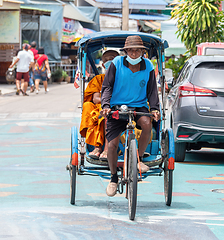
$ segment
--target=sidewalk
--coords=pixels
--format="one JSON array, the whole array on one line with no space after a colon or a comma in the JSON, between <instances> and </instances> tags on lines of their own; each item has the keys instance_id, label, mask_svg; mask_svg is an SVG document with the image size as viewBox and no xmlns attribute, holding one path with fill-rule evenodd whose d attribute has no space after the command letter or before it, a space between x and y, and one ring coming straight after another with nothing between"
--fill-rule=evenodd
<instances>
[{"instance_id":1,"label":"sidewalk","mask_svg":"<svg viewBox=\"0 0 224 240\"><path fill-rule=\"evenodd\" d=\"M16 85L14 84L0 84L0 95L8 94L9 93L16 92Z\"/></svg>"},{"instance_id":2,"label":"sidewalk","mask_svg":"<svg viewBox=\"0 0 224 240\"><path fill-rule=\"evenodd\" d=\"M16 84L1 84L0 82L0 96L3 95L11 93L16 93ZM63 85L67 85L69 83L65 82L60 82L62 83L52 83L47 85L51 88L53 87L57 87L57 86L59 87ZM40 84L40 88L44 87L42 86L44 85ZM30 88L29 86L27 91L29 92Z\"/></svg>"}]
</instances>

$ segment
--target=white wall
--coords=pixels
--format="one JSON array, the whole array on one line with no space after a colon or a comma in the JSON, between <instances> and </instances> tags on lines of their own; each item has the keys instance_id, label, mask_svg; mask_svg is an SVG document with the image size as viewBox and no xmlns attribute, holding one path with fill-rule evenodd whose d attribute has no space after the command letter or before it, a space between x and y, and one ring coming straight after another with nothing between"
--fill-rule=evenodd
<instances>
[{"instance_id":1,"label":"white wall","mask_svg":"<svg viewBox=\"0 0 224 240\"><path fill-rule=\"evenodd\" d=\"M117 17L106 16L104 15L100 15L100 31L112 31L121 30L121 23L122 19ZM137 31L137 21L135 20L129 20L129 31Z\"/></svg>"}]
</instances>

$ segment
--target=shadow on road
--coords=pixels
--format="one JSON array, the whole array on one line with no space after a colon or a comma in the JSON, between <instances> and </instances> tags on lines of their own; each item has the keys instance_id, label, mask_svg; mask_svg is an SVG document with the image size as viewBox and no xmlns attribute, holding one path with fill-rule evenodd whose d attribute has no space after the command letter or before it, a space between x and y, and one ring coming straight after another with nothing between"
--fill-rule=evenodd
<instances>
[{"instance_id":1,"label":"shadow on road","mask_svg":"<svg viewBox=\"0 0 224 240\"><path fill-rule=\"evenodd\" d=\"M195 164L212 165L224 165L224 150L220 149L212 149L206 148L196 151L192 151L186 152L186 155L185 160L183 163L187 164L187 163L191 164Z\"/></svg>"}]
</instances>

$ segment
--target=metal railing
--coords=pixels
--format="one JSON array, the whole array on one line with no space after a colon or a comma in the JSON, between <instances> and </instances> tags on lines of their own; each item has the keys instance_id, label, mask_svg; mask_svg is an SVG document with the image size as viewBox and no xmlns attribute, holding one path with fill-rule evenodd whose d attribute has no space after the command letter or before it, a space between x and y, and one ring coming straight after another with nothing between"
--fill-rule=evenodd
<instances>
[{"instance_id":1,"label":"metal railing","mask_svg":"<svg viewBox=\"0 0 224 240\"><path fill-rule=\"evenodd\" d=\"M77 68L77 64L65 64L61 62L51 61L49 61L49 67L50 65L51 72L53 72L60 68L61 69L65 71L68 75L69 76L72 78L76 77L75 76L76 68Z\"/></svg>"}]
</instances>

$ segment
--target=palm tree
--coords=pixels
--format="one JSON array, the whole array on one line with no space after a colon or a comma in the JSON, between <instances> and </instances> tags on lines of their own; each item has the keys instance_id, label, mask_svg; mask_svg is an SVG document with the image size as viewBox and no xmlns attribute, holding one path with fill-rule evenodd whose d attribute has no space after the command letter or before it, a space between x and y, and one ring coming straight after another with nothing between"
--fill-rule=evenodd
<instances>
[{"instance_id":1,"label":"palm tree","mask_svg":"<svg viewBox=\"0 0 224 240\"><path fill-rule=\"evenodd\" d=\"M224 18L223 12L219 10L220 5L222 0L183 0L175 6L171 13L171 18L177 19L178 37L180 36L182 41L190 54L191 55L195 55L197 51L196 47L199 43L206 42L219 42L224 40L223 36Z\"/></svg>"}]
</instances>

